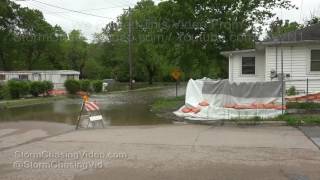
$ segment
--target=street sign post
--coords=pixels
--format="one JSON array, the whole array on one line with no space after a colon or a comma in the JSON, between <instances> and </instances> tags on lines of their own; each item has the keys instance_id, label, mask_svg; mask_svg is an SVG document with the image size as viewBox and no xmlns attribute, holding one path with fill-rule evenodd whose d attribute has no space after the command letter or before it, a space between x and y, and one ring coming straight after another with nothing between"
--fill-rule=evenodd
<instances>
[{"instance_id":1,"label":"street sign post","mask_svg":"<svg viewBox=\"0 0 320 180\"><path fill-rule=\"evenodd\" d=\"M176 97L178 97L178 83L181 77L182 72L181 71L181 70L177 68L173 70L171 74L172 78L175 79L176 83Z\"/></svg>"}]
</instances>

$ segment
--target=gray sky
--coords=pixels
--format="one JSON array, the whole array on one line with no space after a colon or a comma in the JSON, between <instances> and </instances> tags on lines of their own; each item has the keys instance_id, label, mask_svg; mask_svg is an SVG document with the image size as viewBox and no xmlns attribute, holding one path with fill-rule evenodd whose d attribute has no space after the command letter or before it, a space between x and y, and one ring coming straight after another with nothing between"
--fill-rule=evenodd
<instances>
[{"instance_id":1,"label":"gray sky","mask_svg":"<svg viewBox=\"0 0 320 180\"><path fill-rule=\"evenodd\" d=\"M139 0L37 0L38 2L31 0L16 0L16 2L23 6L28 6L28 7L42 11L44 15L46 20L53 25L57 24L61 26L66 32L70 32L73 29L80 29L85 36L90 40L94 39L93 38L93 33L100 32L103 27L109 22L116 19L122 12L124 8L132 7ZM320 0L291 0L293 4L300 8L297 10L292 10L288 11L284 10L275 10L275 12L280 19L288 19L294 21L303 22L311 17L311 15L316 15L320 16ZM108 18L102 18L85 15L74 13L64 10L52 7L39 3L39 1L45 3L51 4L57 6L63 7L69 9L81 11L92 14L100 16L107 17ZM156 0L157 3L162 0Z\"/></svg>"}]
</instances>

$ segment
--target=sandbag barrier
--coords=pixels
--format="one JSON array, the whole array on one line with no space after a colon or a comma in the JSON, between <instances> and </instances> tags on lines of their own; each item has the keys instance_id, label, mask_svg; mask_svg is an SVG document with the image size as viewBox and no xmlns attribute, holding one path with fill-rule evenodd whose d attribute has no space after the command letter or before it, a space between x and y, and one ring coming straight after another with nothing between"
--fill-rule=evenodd
<instances>
[{"instance_id":1,"label":"sandbag barrier","mask_svg":"<svg viewBox=\"0 0 320 180\"><path fill-rule=\"evenodd\" d=\"M318 93L313 93L306 95L305 95L289 96L285 98L287 100L285 101L292 102L315 102L320 103L320 92L316 92Z\"/></svg>"}]
</instances>

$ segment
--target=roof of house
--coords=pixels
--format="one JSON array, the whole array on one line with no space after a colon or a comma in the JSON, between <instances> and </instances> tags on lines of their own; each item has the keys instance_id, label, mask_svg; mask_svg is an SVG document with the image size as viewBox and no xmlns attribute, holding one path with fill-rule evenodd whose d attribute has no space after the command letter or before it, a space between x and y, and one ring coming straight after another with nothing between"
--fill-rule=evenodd
<instances>
[{"instance_id":1,"label":"roof of house","mask_svg":"<svg viewBox=\"0 0 320 180\"><path fill-rule=\"evenodd\" d=\"M42 73L49 74L57 74L74 75L79 75L80 73L80 72L72 70L33 70L29 71L0 71L0 74L35 74L39 73L38 74Z\"/></svg>"},{"instance_id":2,"label":"roof of house","mask_svg":"<svg viewBox=\"0 0 320 180\"><path fill-rule=\"evenodd\" d=\"M282 34L283 35L273 37L260 42L257 42L257 44L274 44L285 43L283 44L292 43L312 42L320 42L320 23L318 23L298 30Z\"/></svg>"},{"instance_id":3,"label":"roof of house","mask_svg":"<svg viewBox=\"0 0 320 180\"><path fill-rule=\"evenodd\" d=\"M287 44L308 43L316 43L320 44L320 23L319 23L301 29L283 34L282 35L270 38L263 41L256 42L256 47L263 47L265 45ZM257 50L253 49L243 49L245 50L225 51L224 51L220 53L224 56L228 56L234 53L243 53L254 52ZM262 45L264 45L263 46L259 46Z\"/></svg>"},{"instance_id":4,"label":"roof of house","mask_svg":"<svg viewBox=\"0 0 320 180\"><path fill-rule=\"evenodd\" d=\"M243 49L245 50L241 50L229 51L225 51L221 52L222 55L227 57L233 54L234 53L249 53L254 52L257 50L255 49Z\"/></svg>"}]
</instances>

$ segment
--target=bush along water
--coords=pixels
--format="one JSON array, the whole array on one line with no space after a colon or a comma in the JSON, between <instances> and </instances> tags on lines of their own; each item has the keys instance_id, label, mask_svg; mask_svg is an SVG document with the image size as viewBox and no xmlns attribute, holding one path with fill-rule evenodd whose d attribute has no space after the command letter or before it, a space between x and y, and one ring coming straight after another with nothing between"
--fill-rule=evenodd
<instances>
[{"instance_id":1,"label":"bush along water","mask_svg":"<svg viewBox=\"0 0 320 180\"><path fill-rule=\"evenodd\" d=\"M10 80L7 84L9 91L10 97L13 99L17 99L27 95L30 93L30 83L29 81L25 81Z\"/></svg>"},{"instance_id":2,"label":"bush along water","mask_svg":"<svg viewBox=\"0 0 320 180\"><path fill-rule=\"evenodd\" d=\"M80 90L83 91L87 92L91 92L92 88L91 89L91 84L90 80L81 80L79 81L80 85Z\"/></svg>"},{"instance_id":3,"label":"bush along water","mask_svg":"<svg viewBox=\"0 0 320 180\"><path fill-rule=\"evenodd\" d=\"M17 99L28 96L33 95L31 96L37 97L41 95L43 96L47 96L49 95L49 91L53 89L54 87L52 82L48 81L33 81L35 82L27 81L15 80L11 80L6 83L0 84L0 100L7 99Z\"/></svg>"},{"instance_id":4,"label":"bush along water","mask_svg":"<svg viewBox=\"0 0 320 180\"><path fill-rule=\"evenodd\" d=\"M102 92L103 84L104 83L100 80L96 80L92 82L93 91L96 93L98 93Z\"/></svg>"},{"instance_id":5,"label":"bush along water","mask_svg":"<svg viewBox=\"0 0 320 180\"><path fill-rule=\"evenodd\" d=\"M92 81L88 80L67 80L64 84L65 87L68 93L74 95L76 94L80 91L89 92L93 92L98 93L102 92L103 82L100 80L96 80Z\"/></svg>"},{"instance_id":6,"label":"bush along water","mask_svg":"<svg viewBox=\"0 0 320 180\"><path fill-rule=\"evenodd\" d=\"M47 96L49 91L53 89L53 87L54 87L52 82L48 81L35 81L30 83L30 94L34 96L35 97L37 97L41 94L45 96Z\"/></svg>"},{"instance_id":7,"label":"bush along water","mask_svg":"<svg viewBox=\"0 0 320 180\"><path fill-rule=\"evenodd\" d=\"M71 80L66 80L64 84L65 87L69 94L73 94L73 95L80 91L81 89L80 82L77 80L73 80L69 79Z\"/></svg>"}]
</instances>

